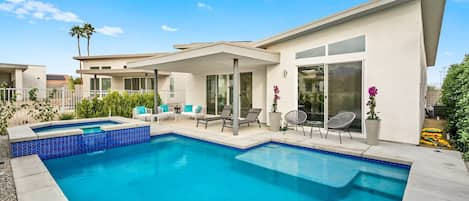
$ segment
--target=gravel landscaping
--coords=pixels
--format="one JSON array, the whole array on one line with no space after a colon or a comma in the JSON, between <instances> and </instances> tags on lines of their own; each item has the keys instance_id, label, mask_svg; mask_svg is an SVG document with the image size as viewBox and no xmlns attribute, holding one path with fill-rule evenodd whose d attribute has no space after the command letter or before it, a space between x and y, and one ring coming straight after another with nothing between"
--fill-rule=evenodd
<instances>
[{"instance_id":1,"label":"gravel landscaping","mask_svg":"<svg viewBox=\"0 0 469 201\"><path fill-rule=\"evenodd\" d=\"M9 150L8 137L6 136L0 136L0 191L0 200L3 201L17 201L16 192L14 184L13 177L10 164L9 155Z\"/></svg>"}]
</instances>

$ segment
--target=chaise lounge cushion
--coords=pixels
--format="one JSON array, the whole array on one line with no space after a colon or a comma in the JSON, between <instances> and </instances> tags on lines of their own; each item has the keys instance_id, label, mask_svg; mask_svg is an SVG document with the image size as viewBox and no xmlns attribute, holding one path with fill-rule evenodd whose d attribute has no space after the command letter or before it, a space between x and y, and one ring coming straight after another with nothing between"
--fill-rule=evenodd
<instances>
[{"instance_id":1,"label":"chaise lounge cushion","mask_svg":"<svg viewBox=\"0 0 469 201\"><path fill-rule=\"evenodd\" d=\"M137 106L136 109L137 114L145 114L146 112L146 107L144 106Z\"/></svg>"},{"instance_id":2,"label":"chaise lounge cushion","mask_svg":"<svg viewBox=\"0 0 469 201\"><path fill-rule=\"evenodd\" d=\"M160 107L161 111L164 112L169 112L169 108L168 104L162 104Z\"/></svg>"},{"instance_id":3,"label":"chaise lounge cushion","mask_svg":"<svg viewBox=\"0 0 469 201\"><path fill-rule=\"evenodd\" d=\"M193 112L193 106L191 105L185 105L184 108L184 112Z\"/></svg>"}]
</instances>

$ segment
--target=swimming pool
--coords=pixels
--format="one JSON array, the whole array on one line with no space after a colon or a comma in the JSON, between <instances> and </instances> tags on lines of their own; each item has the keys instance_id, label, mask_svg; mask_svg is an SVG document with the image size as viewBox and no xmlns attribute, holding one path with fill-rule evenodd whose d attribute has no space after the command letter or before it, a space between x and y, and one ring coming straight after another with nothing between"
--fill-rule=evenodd
<instances>
[{"instance_id":1,"label":"swimming pool","mask_svg":"<svg viewBox=\"0 0 469 201\"><path fill-rule=\"evenodd\" d=\"M190 200L267 200L271 201L282 200L373 200L378 201L401 200L405 187L410 167L379 162L372 162L362 159L300 148L274 143L269 143L247 151L227 147L175 135L166 135L154 138L150 142L103 151L43 161L48 169L70 201L99 200L170 200L183 201Z\"/></svg>"},{"instance_id":2,"label":"swimming pool","mask_svg":"<svg viewBox=\"0 0 469 201\"><path fill-rule=\"evenodd\" d=\"M84 122L80 123L76 123L60 124L34 128L33 131L40 134L41 133L49 132L64 131L75 129L80 129L82 130L84 134L97 133L102 132L101 127L101 126L105 126L121 124L119 122L108 120L104 120L102 121Z\"/></svg>"}]
</instances>

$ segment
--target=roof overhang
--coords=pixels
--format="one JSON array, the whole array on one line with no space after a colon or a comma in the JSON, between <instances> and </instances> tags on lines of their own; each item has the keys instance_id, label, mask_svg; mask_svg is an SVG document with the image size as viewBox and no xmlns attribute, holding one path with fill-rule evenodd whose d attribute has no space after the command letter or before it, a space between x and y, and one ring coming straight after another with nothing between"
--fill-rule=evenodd
<instances>
[{"instance_id":1,"label":"roof overhang","mask_svg":"<svg viewBox=\"0 0 469 201\"><path fill-rule=\"evenodd\" d=\"M98 75L107 76L128 77L144 77L149 76L154 74L154 72L150 70L136 69L99 69L101 70L95 69L97 70L78 70L75 72L79 74ZM169 75L169 73L165 72L159 72L159 75Z\"/></svg>"},{"instance_id":2,"label":"roof overhang","mask_svg":"<svg viewBox=\"0 0 469 201\"><path fill-rule=\"evenodd\" d=\"M376 0L374 1L370 1L335 14L296 28L258 41L253 43L253 47L263 48L309 34L340 24L368 15L409 2L414 0ZM422 0L422 11L423 31L426 55L427 62L427 66L433 66L435 63L441 27L442 21L446 0Z\"/></svg>"},{"instance_id":3,"label":"roof overhang","mask_svg":"<svg viewBox=\"0 0 469 201\"><path fill-rule=\"evenodd\" d=\"M426 56L427 66L433 66L435 65L439 41L443 18L446 0L431 1L426 0L422 0L422 10L423 32L424 40Z\"/></svg>"},{"instance_id":4,"label":"roof overhang","mask_svg":"<svg viewBox=\"0 0 469 201\"><path fill-rule=\"evenodd\" d=\"M0 70L5 71L13 71L17 69L19 69L23 71L25 71L28 67L28 65L20 64L14 64L4 63L0 63Z\"/></svg>"},{"instance_id":5,"label":"roof overhang","mask_svg":"<svg viewBox=\"0 0 469 201\"><path fill-rule=\"evenodd\" d=\"M73 59L78 60L87 60L106 59L110 59L129 58L141 58L150 57L159 56L167 54L168 53L143 53L139 54L123 54L107 55L103 55L85 56L77 56L73 57Z\"/></svg>"},{"instance_id":6,"label":"roof overhang","mask_svg":"<svg viewBox=\"0 0 469 201\"><path fill-rule=\"evenodd\" d=\"M238 59L240 69L260 67L264 67L267 65L278 64L280 59L280 55L279 53L267 51L263 49L235 44L220 42L189 49L161 56L144 59L137 61L128 63L128 68L141 69L155 69L172 72L203 73L230 72L233 66L233 59Z\"/></svg>"}]
</instances>

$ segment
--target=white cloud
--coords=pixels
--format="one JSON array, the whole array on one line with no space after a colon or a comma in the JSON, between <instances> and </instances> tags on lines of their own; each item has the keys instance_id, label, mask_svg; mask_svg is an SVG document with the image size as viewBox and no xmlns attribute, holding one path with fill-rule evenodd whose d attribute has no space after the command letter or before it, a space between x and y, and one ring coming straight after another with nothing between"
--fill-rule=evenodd
<instances>
[{"instance_id":1,"label":"white cloud","mask_svg":"<svg viewBox=\"0 0 469 201\"><path fill-rule=\"evenodd\" d=\"M449 51L444 51L444 55L449 56L453 56L453 52Z\"/></svg>"},{"instance_id":2,"label":"white cloud","mask_svg":"<svg viewBox=\"0 0 469 201\"><path fill-rule=\"evenodd\" d=\"M167 25L163 25L162 24L161 29L168 32L174 32L178 30L177 28L174 28Z\"/></svg>"},{"instance_id":3,"label":"white cloud","mask_svg":"<svg viewBox=\"0 0 469 201\"><path fill-rule=\"evenodd\" d=\"M124 33L122 29L123 28L118 27L104 26L103 27L96 30L97 32L102 34L104 35L113 36L117 36Z\"/></svg>"},{"instance_id":4,"label":"white cloud","mask_svg":"<svg viewBox=\"0 0 469 201\"><path fill-rule=\"evenodd\" d=\"M84 22L79 16L72 12L62 10L58 8L54 5L49 3L45 3L40 1L34 0L7 0L0 4L0 11L8 12L13 14L20 18L28 17L40 20L52 20L64 22L71 22L80 23Z\"/></svg>"},{"instance_id":5,"label":"white cloud","mask_svg":"<svg viewBox=\"0 0 469 201\"><path fill-rule=\"evenodd\" d=\"M198 2L197 5L197 7L203 9L212 10L212 6L211 6L207 4L202 2Z\"/></svg>"}]
</instances>

